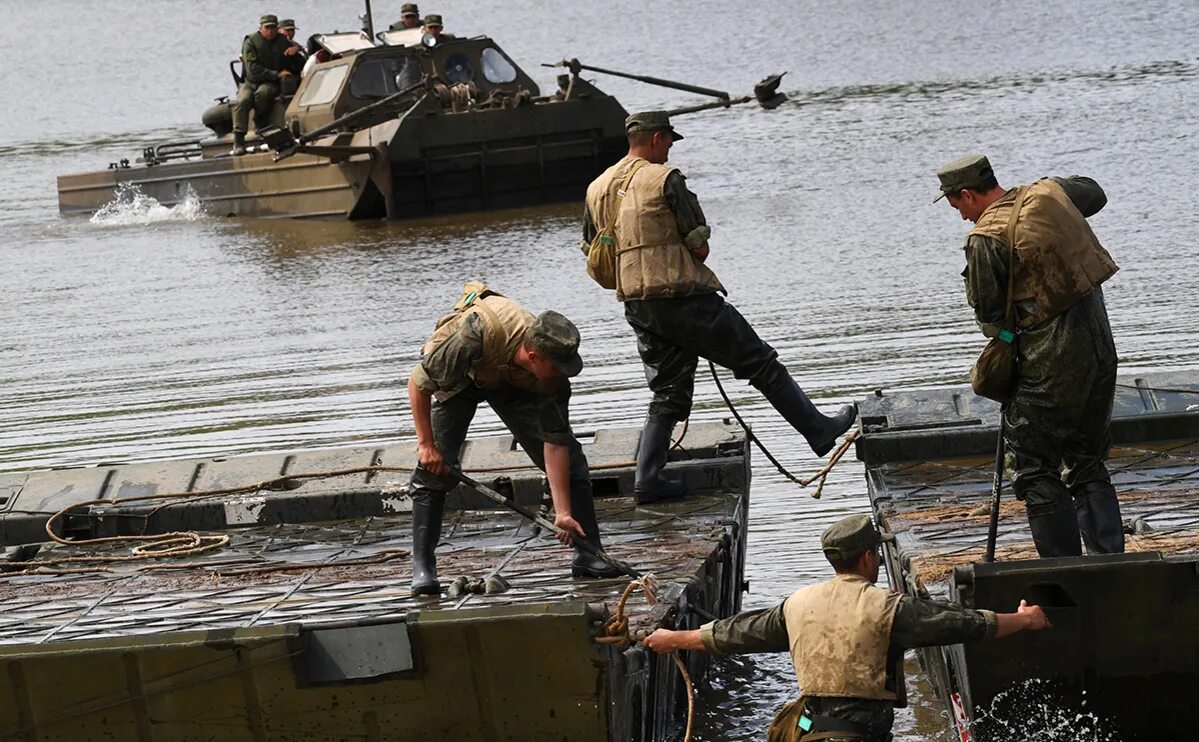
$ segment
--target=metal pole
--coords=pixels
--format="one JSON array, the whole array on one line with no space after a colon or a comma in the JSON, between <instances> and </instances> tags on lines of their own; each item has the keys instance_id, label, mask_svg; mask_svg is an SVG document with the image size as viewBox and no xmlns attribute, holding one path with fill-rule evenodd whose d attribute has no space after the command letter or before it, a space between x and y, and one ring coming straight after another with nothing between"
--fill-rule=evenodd
<instances>
[{"instance_id":1,"label":"metal pole","mask_svg":"<svg viewBox=\"0 0 1199 742\"><path fill-rule=\"evenodd\" d=\"M365 25L365 29L368 36L373 44L375 41L375 35L374 31L371 4L370 0L365 0L365 13L364 17Z\"/></svg>"},{"instance_id":2,"label":"metal pole","mask_svg":"<svg viewBox=\"0 0 1199 742\"><path fill-rule=\"evenodd\" d=\"M719 98L726 101L730 99L730 94L724 91L717 90L654 77L638 75L581 64L576 58L568 61L564 60L560 63L542 65L550 67L567 67L573 75L577 75L580 70L587 70L634 80L650 84Z\"/></svg>"},{"instance_id":3,"label":"metal pole","mask_svg":"<svg viewBox=\"0 0 1199 742\"><path fill-rule=\"evenodd\" d=\"M554 523L507 498L494 490L476 481L454 468L447 468L447 472L461 482L487 498L515 512L531 522L556 535L568 532L557 527ZM628 565L611 557L574 533L570 542L586 552L635 579L640 579L642 574Z\"/></svg>"},{"instance_id":4,"label":"metal pole","mask_svg":"<svg viewBox=\"0 0 1199 742\"><path fill-rule=\"evenodd\" d=\"M999 430L997 438L994 476L992 489L990 518L987 545L983 561L989 563L994 561L1003 477L1005 452L1004 443L1006 426L1004 413L1006 407L1001 405Z\"/></svg>"}]
</instances>

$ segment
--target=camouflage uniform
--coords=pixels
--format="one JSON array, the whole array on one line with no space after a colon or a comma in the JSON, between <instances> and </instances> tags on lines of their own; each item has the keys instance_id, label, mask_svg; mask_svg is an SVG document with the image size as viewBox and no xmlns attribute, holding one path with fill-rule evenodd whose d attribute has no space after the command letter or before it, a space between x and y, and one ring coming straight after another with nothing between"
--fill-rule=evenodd
<instances>
[{"instance_id":1,"label":"camouflage uniform","mask_svg":"<svg viewBox=\"0 0 1199 742\"><path fill-rule=\"evenodd\" d=\"M279 72L288 68L288 59L284 53L292 43L279 33L270 42L258 32L245 37L242 49L242 55L245 71L245 81L240 85L233 109L233 131L244 134L248 129L250 109L254 110L256 127L265 126L275 101L279 95Z\"/></svg>"},{"instance_id":2,"label":"camouflage uniform","mask_svg":"<svg viewBox=\"0 0 1199 742\"><path fill-rule=\"evenodd\" d=\"M560 444L569 448L569 498L572 517L580 524L592 546L602 549L588 464L584 453L570 426L568 409L571 387L568 378L562 378L556 388L540 394L529 389L542 388L532 374L516 366L507 369L508 378L521 385L505 384L484 388L474 383L469 376L485 354L484 323L479 314L467 314L454 332L433 348L426 348L421 360L413 370L411 380L420 391L434 395L430 410L433 441L447 466L458 467L460 451L479 403L487 403L500 418L538 469L545 470L544 443ZM452 475L435 475L418 465L411 475L410 490L414 508L414 527L424 527L416 522L419 513L428 512L433 534L439 534L445 495L458 484ZM611 569L575 546L574 573L595 576ZM437 540L436 535L429 546L430 557ZM437 394L452 390L452 396ZM419 540L414 532L414 545Z\"/></svg>"},{"instance_id":3,"label":"camouflage uniform","mask_svg":"<svg viewBox=\"0 0 1199 742\"><path fill-rule=\"evenodd\" d=\"M1116 496L1105 463L1110 443L1109 427L1116 379L1117 356L1101 289L1096 288L1068 309L1020 333L1018 345L1019 369L1016 391L1005 407L1006 444L1014 494L1025 503L1040 556L1080 555L1079 529L1090 553L1123 552L1123 533ZM965 245L966 268L963 272L967 298L985 332L1003 320L1007 298L1009 250L1001 240L972 234ZM1095 214L1107 204L1103 190L1090 178L1054 178L1084 218ZM1032 300L1015 303L1016 318L1032 315L1038 309Z\"/></svg>"}]
</instances>

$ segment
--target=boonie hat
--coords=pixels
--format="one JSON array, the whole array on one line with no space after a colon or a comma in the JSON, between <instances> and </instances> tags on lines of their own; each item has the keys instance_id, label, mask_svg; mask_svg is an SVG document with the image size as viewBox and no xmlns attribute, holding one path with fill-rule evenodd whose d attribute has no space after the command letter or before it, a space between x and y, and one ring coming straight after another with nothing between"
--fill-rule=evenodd
<instances>
[{"instance_id":1,"label":"boonie hat","mask_svg":"<svg viewBox=\"0 0 1199 742\"><path fill-rule=\"evenodd\" d=\"M278 20L276 15L272 14L265 14L260 17L259 26L278 26Z\"/></svg>"},{"instance_id":2,"label":"boonie hat","mask_svg":"<svg viewBox=\"0 0 1199 742\"><path fill-rule=\"evenodd\" d=\"M841 560L855 558L867 550L885 542L894 542L894 536L890 534L880 534L874 525L870 516L865 513L846 517L833 524L823 534L821 540L822 551L829 560Z\"/></svg>"},{"instance_id":3,"label":"boonie hat","mask_svg":"<svg viewBox=\"0 0 1199 742\"><path fill-rule=\"evenodd\" d=\"M941 184L941 194L932 202L935 203L947 195L957 193L966 188L977 188L984 182L994 177L994 173L987 157L982 155L971 155L957 160L944 166L936 172Z\"/></svg>"},{"instance_id":4,"label":"boonie hat","mask_svg":"<svg viewBox=\"0 0 1199 742\"><path fill-rule=\"evenodd\" d=\"M278 27L280 30L287 29L293 29L297 28L293 19L284 19L279 22Z\"/></svg>"},{"instance_id":5,"label":"boonie hat","mask_svg":"<svg viewBox=\"0 0 1199 742\"><path fill-rule=\"evenodd\" d=\"M638 131L651 131L664 130L670 132L674 140L682 140L683 136L675 131L671 125L667 111L648 111L631 114L626 118L625 123L626 135Z\"/></svg>"},{"instance_id":6,"label":"boonie hat","mask_svg":"<svg viewBox=\"0 0 1199 742\"><path fill-rule=\"evenodd\" d=\"M401 6L401 17L405 17L414 16L419 17L420 13L417 4L413 3L406 3Z\"/></svg>"},{"instance_id":7,"label":"boonie hat","mask_svg":"<svg viewBox=\"0 0 1199 742\"><path fill-rule=\"evenodd\" d=\"M580 335L577 328L570 320L560 313L551 310L544 312L537 316L529 330L529 338L532 346L544 354L561 374L567 377L576 376L582 370L583 362L578 352L580 341Z\"/></svg>"},{"instance_id":8,"label":"boonie hat","mask_svg":"<svg viewBox=\"0 0 1199 742\"><path fill-rule=\"evenodd\" d=\"M428 26L443 27L442 16L438 14L431 14L426 16L423 22L423 26Z\"/></svg>"}]
</instances>

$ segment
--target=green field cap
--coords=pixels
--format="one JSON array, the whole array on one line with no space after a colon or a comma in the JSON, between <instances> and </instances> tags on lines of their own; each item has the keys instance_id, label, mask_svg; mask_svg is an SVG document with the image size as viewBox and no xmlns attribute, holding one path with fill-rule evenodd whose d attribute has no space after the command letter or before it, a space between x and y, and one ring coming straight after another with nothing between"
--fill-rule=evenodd
<instances>
[{"instance_id":1,"label":"green field cap","mask_svg":"<svg viewBox=\"0 0 1199 742\"><path fill-rule=\"evenodd\" d=\"M860 514L846 517L833 524L823 534L821 540L822 549L827 558L835 560L851 559L884 542L894 542L894 536L890 534L883 535L874 527L870 514Z\"/></svg>"},{"instance_id":2,"label":"green field cap","mask_svg":"<svg viewBox=\"0 0 1199 742\"><path fill-rule=\"evenodd\" d=\"M295 23L293 19L284 19L279 22L278 27L282 30L290 29L294 30L296 27Z\"/></svg>"},{"instance_id":3,"label":"green field cap","mask_svg":"<svg viewBox=\"0 0 1199 742\"><path fill-rule=\"evenodd\" d=\"M411 16L419 17L420 13L417 4L413 3L406 3L401 6L401 17L413 17Z\"/></svg>"},{"instance_id":4,"label":"green field cap","mask_svg":"<svg viewBox=\"0 0 1199 742\"><path fill-rule=\"evenodd\" d=\"M442 16L438 14L430 14L425 17L423 25L427 27L443 27Z\"/></svg>"},{"instance_id":5,"label":"green field cap","mask_svg":"<svg viewBox=\"0 0 1199 742\"><path fill-rule=\"evenodd\" d=\"M278 26L278 20L276 15L272 14L265 14L260 17L259 26Z\"/></svg>"},{"instance_id":6,"label":"green field cap","mask_svg":"<svg viewBox=\"0 0 1199 742\"><path fill-rule=\"evenodd\" d=\"M667 111L647 111L632 114L625 119L626 135L639 131L653 131L664 130L670 132L674 140L680 140L685 138L676 132L671 125Z\"/></svg>"},{"instance_id":7,"label":"green field cap","mask_svg":"<svg viewBox=\"0 0 1199 742\"><path fill-rule=\"evenodd\" d=\"M580 337L577 327L567 318L561 314L552 310L541 313L534 321L529 330L529 338L532 346L543 353L559 372L566 377L576 376L582 370L583 362L578 352Z\"/></svg>"},{"instance_id":8,"label":"green field cap","mask_svg":"<svg viewBox=\"0 0 1199 742\"><path fill-rule=\"evenodd\" d=\"M941 194L932 202L935 203L945 196L956 193L966 188L976 188L994 176L993 170L986 156L982 155L972 155L957 160L944 166L936 172L941 184Z\"/></svg>"}]
</instances>

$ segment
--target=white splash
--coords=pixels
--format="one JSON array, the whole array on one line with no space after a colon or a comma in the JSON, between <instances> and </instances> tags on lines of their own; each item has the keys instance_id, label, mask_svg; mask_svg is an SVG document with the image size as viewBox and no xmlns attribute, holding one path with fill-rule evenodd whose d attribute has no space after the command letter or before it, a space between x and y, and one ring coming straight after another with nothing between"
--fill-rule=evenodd
<instances>
[{"instance_id":1,"label":"white splash","mask_svg":"<svg viewBox=\"0 0 1199 742\"><path fill-rule=\"evenodd\" d=\"M176 205L167 207L152 197L145 195L136 184L122 183L117 188L114 199L100 209L91 217L90 222L95 225L108 226L142 225L166 222L196 221L205 215L199 198L189 184L186 188L182 198Z\"/></svg>"},{"instance_id":2,"label":"white splash","mask_svg":"<svg viewBox=\"0 0 1199 742\"><path fill-rule=\"evenodd\" d=\"M1030 679L1012 686L995 696L989 708L977 711L972 727L978 739L993 740L1022 740L1028 742L1121 742L1113 724L1088 708L1085 690L1079 708L1064 700L1065 694L1052 682L1041 679Z\"/></svg>"}]
</instances>

